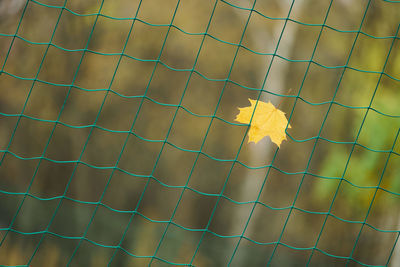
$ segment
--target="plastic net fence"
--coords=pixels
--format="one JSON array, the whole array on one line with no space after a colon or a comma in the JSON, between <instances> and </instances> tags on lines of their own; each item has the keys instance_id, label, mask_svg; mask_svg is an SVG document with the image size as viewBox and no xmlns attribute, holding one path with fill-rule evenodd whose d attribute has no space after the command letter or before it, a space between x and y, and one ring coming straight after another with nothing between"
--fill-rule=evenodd
<instances>
[{"instance_id":1,"label":"plastic net fence","mask_svg":"<svg viewBox=\"0 0 400 267\"><path fill-rule=\"evenodd\" d=\"M0 266L343 266L398 266L400 262L399 230L400 220L400 146L398 140L400 128L400 2L384 0L320 1L224 1L101 0L91 1L65 0L2 0L0 7ZM267 137L257 144L247 142L249 125L234 122L239 107L248 106L248 98L277 103L287 115L291 128L286 130L288 138L279 148Z\"/></svg>"}]
</instances>

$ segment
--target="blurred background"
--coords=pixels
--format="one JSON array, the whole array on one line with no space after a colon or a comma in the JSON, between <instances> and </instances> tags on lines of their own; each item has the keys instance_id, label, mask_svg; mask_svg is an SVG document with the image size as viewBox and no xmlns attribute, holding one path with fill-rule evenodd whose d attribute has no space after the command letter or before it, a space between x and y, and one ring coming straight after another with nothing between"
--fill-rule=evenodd
<instances>
[{"instance_id":1,"label":"blurred background","mask_svg":"<svg viewBox=\"0 0 400 267\"><path fill-rule=\"evenodd\" d=\"M400 43L398 31L400 20L400 5L399 1L336 0L332 1L290 0L205 0L199 1L117 0L0 0L0 266L263 266L400 266L400 245L396 246L400 223L400 143L397 139L400 123ZM239 107L250 106L248 98L272 102L285 112L292 127L279 150L267 137L257 144L248 143L247 126L234 122Z\"/></svg>"}]
</instances>

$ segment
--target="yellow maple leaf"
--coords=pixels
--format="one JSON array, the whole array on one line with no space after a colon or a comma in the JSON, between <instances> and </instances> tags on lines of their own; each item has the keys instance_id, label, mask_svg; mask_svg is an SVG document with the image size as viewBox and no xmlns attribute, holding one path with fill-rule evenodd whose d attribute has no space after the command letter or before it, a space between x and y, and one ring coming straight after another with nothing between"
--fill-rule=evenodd
<instances>
[{"instance_id":1,"label":"yellow maple leaf","mask_svg":"<svg viewBox=\"0 0 400 267\"><path fill-rule=\"evenodd\" d=\"M249 143L252 142L256 143L266 136L270 137L272 142L276 144L280 147L281 142L286 139L286 135L285 131L286 127L291 128L285 116L285 113L278 109L270 102L266 103L259 100L251 122L250 129L248 133L249 137ZM249 124L249 123L257 102L257 100L249 99L251 106L238 109L240 111L235 120L242 123Z\"/></svg>"}]
</instances>

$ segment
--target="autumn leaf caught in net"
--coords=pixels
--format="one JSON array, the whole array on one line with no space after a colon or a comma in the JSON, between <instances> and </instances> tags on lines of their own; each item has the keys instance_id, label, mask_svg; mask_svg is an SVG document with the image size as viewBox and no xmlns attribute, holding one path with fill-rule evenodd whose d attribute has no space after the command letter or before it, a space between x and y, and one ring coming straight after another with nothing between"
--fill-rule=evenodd
<instances>
[{"instance_id":1,"label":"autumn leaf caught in net","mask_svg":"<svg viewBox=\"0 0 400 267\"><path fill-rule=\"evenodd\" d=\"M237 116L235 120L242 123L249 124L251 119L250 129L248 133L249 137L249 143L252 142L257 143L266 136L269 136L272 142L276 144L279 148L283 140L286 140L286 135L285 131L286 127L291 128L285 116L285 113L278 109L270 102L267 103L260 101L249 99L251 106L242 108L239 108L240 113Z\"/></svg>"}]
</instances>

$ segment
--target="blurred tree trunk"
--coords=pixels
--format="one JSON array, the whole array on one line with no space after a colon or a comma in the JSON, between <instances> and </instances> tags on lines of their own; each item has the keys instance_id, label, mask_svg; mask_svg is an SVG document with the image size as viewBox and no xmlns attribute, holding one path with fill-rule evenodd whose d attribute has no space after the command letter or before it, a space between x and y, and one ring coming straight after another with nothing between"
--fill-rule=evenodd
<instances>
[{"instance_id":1,"label":"blurred tree trunk","mask_svg":"<svg viewBox=\"0 0 400 267\"><path fill-rule=\"evenodd\" d=\"M20 11L23 7L26 2L26 0L0 0L0 20L6 18L7 16L11 16L14 15Z\"/></svg>"},{"instance_id":2,"label":"blurred tree trunk","mask_svg":"<svg viewBox=\"0 0 400 267\"><path fill-rule=\"evenodd\" d=\"M290 65L279 62L274 57L273 66L274 70L273 75L269 74L265 83L262 89L270 91L277 94L285 94L288 88L284 88L287 75ZM255 201L260 191L266 172L255 172L249 169L246 175L243 179L243 183L239 192L240 198L246 201ZM268 51L275 51L277 45L270 40L278 40L283 28L281 27L275 27L272 34L268 36L268 30L260 26L256 31L252 32L252 42L258 51L265 51L267 46ZM261 158L263 162L270 162L276 146L265 139L254 145L249 146L250 154L249 160L250 166L256 166ZM291 25L293 27L285 27L282 39L277 50L280 54L287 55L291 52L295 43L295 36L297 28ZM252 204L247 208L236 209L236 213L232 214L233 222L246 222L250 215ZM261 93L260 101L270 101L277 105L282 98L265 93ZM234 223L232 226L232 233L237 234L241 234L244 229L244 223ZM234 261L240 266L245 266L246 258L246 253L240 253ZM248 226L244 234L247 236L254 236L254 226L257 224L251 223ZM282 10L288 11L290 7L291 2L278 2ZM306 1L300 1L295 7L300 10ZM267 73L260 72L259 80L263 81ZM251 221L259 221L255 212L251 217ZM245 20L246 18L240 13Z\"/></svg>"}]
</instances>

